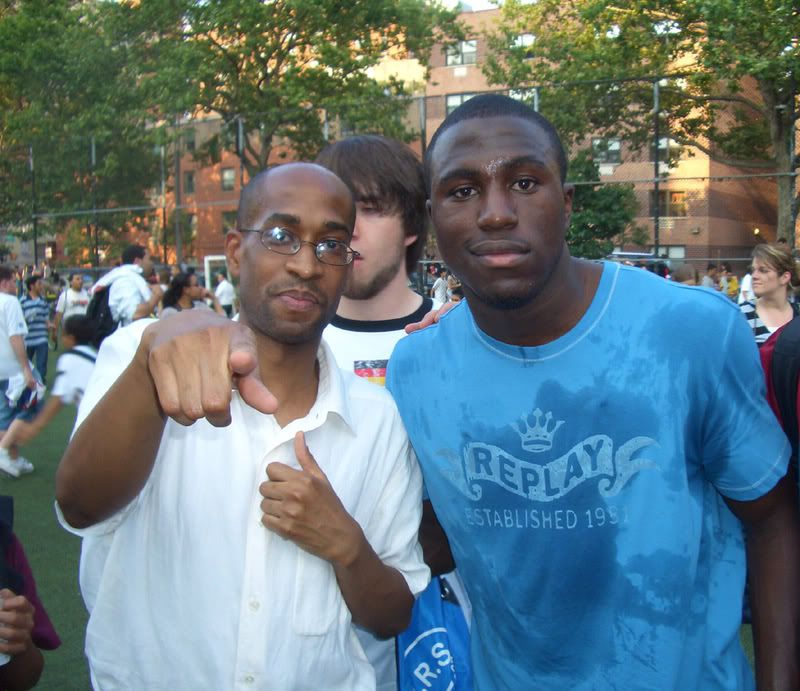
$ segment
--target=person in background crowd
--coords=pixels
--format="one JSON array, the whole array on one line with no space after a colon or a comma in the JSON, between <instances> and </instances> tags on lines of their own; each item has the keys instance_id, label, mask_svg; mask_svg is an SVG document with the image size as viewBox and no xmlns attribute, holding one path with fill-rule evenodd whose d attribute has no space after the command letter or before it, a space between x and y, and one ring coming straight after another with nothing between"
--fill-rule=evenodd
<instances>
[{"instance_id":1,"label":"person in background crowd","mask_svg":"<svg viewBox=\"0 0 800 691\"><path fill-rule=\"evenodd\" d=\"M738 298L738 304L740 305L753 299L752 284L752 267L748 266L745 274L742 279L740 286L740 290Z\"/></svg>"},{"instance_id":2,"label":"person in background crowd","mask_svg":"<svg viewBox=\"0 0 800 691\"><path fill-rule=\"evenodd\" d=\"M672 273L671 278L674 282L692 286L696 286L698 283L698 277L696 268L692 265L684 262L683 264L677 265Z\"/></svg>"},{"instance_id":3,"label":"person in background crowd","mask_svg":"<svg viewBox=\"0 0 800 691\"><path fill-rule=\"evenodd\" d=\"M524 103L496 94L473 97L449 114L432 138L426 153L429 207L443 261L459 276L466 298L433 325L398 342L386 377L422 467L426 488L473 605L472 658L476 689L754 689L753 673L739 642L746 554L752 578L756 672L759 689L799 689L800 541L796 486L787 471L789 445L767 404L756 349L735 304L711 291L697 290L610 262L589 262L571 257L565 239L572 211L573 187L566 184L567 158L554 126Z\"/></svg>"},{"instance_id":4,"label":"person in background crowd","mask_svg":"<svg viewBox=\"0 0 800 691\"><path fill-rule=\"evenodd\" d=\"M731 269L731 265L727 262L723 262L721 265L722 275L724 283L721 280L720 290L732 300L737 301L740 290L738 279Z\"/></svg>"},{"instance_id":5,"label":"person in background crowd","mask_svg":"<svg viewBox=\"0 0 800 691\"><path fill-rule=\"evenodd\" d=\"M216 273L217 285L215 291L216 298L228 317L232 317L234 312L234 305L236 297L236 292L234 287L223 272Z\"/></svg>"},{"instance_id":6,"label":"person in background crowd","mask_svg":"<svg viewBox=\"0 0 800 691\"><path fill-rule=\"evenodd\" d=\"M109 288L109 305L113 318L122 327L134 321L152 315L159 303L163 294L158 284L150 285L146 281L153 273L153 263L148 250L141 245L130 245L122 252L122 265L105 274L93 287L93 293L101 289Z\"/></svg>"},{"instance_id":7,"label":"person in background crowd","mask_svg":"<svg viewBox=\"0 0 800 691\"><path fill-rule=\"evenodd\" d=\"M27 332L27 327L20 304L16 296L16 282L14 273L7 265L0 265L0 433L5 434L15 419L30 419L38 412L39 400L31 404L32 397L37 393L37 381L25 351L24 337ZM18 447L14 446L10 450L10 461L4 466L0 461L0 471L15 477L23 473L33 472L33 463L18 455ZM22 377L25 390L18 392L14 401L9 400L8 393L10 383L18 379Z\"/></svg>"},{"instance_id":8,"label":"person in background crowd","mask_svg":"<svg viewBox=\"0 0 800 691\"><path fill-rule=\"evenodd\" d=\"M43 295L44 283L40 275L34 274L26 278L27 295L20 300L21 306L28 330L25 339L27 357L33 362L39 374L44 382L47 371L49 349L48 336L51 328L50 315L50 307Z\"/></svg>"},{"instance_id":9,"label":"person in background crowd","mask_svg":"<svg viewBox=\"0 0 800 691\"><path fill-rule=\"evenodd\" d=\"M159 287L161 288L162 292L166 292L169 287L171 276L170 272L167 268L163 268L157 271L158 283Z\"/></svg>"},{"instance_id":10,"label":"person in background crowd","mask_svg":"<svg viewBox=\"0 0 800 691\"><path fill-rule=\"evenodd\" d=\"M421 508L421 477L393 402L386 392L340 370L321 337L338 304L354 254L349 245L356 213L350 191L333 173L313 164L289 163L256 175L243 190L235 229L225 235L227 266L240 283L240 321L200 309L118 330L107 339L78 414L80 420L56 475L56 492L62 526L82 535L81 588L90 611L86 648L94 689L196 689L265 688L350 690L375 688L375 675L353 633L354 623L387 637L407 627L414 597L429 581L417 539Z\"/></svg>"},{"instance_id":11,"label":"person in background crowd","mask_svg":"<svg viewBox=\"0 0 800 691\"><path fill-rule=\"evenodd\" d=\"M388 360L397 342L406 335L404 330L407 325L420 321L427 312L442 305L418 294L409 287L409 271L416 266L427 239L428 225L423 167L416 155L403 143L380 136L364 135L345 139L327 146L317 158L317 162L337 174L350 187L356 201L356 218L351 244L358 253L334 318L323 334L340 367L379 385L384 385ZM376 670L377 690L388 691L397 688L397 670L394 639L380 639L361 629L356 630L368 659Z\"/></svg>"},{"instance_id":12,"label":"person in background crowd","mask_svg":"<svg viewBox=\"0 0 800 691\"><path fill-rule=\"evenodd\" d=\"M707 266L706 273L703 277L701 282L701 286L715 290L719 290L719 277L717 265L713 263L709 263Z\"/></svg>"},{"instance_id":13,"label":"person in background crowd","mask_svg":"<svg viewBox=\"0 0 800 691\"><path fill-rule=\"evenodd\" d=\"M66 318L63 323L62 344L66 350L59 358L57 364L57 372L50 395L39 413L32 419L15 419L0 440L0 468L13 477L19 477L17 465L13 463L10 454L11 449L29 442L43 431L65 404L78 406L93 369L97 353L91 344L94 335L92 322L84 315L75 314Z\"/></svg>"},{"instance_id":14,"label":"person in background crowd","mask_svg":"<svg viewBox=\"0 0 800 691\"><path fill-rule=\"evenodd\" d=\"M441 304L447 302L448 279L447 281L448 272L446 268L442 267L438 272L438 276L431 289L430 293L434 300L435 300Z\"/></svg>"},{"instance_id":15,"label":"person in background crowd","mask_svg":"<svg viewBox=\"0 0 800 691\"><path fill-rule=\"evenodd\" d=\"M757 344L762 345L771 334L797 316L800 311L797 303L791 302L789 297L800 284L800 278L794 258L786 247L775 244L760 244L755 247L752 256L752 287L755 298L740 305L741 312L745 317Z\"/></svg>"},{"instance_id":16,"label":"person in background crowd","mask_svg":"<svg viewBox=\"0 0 800 691\"><path fill-rule=\"evenodd\" d=\"M172 278L169 289L164 294L162 300L162 306L159 316L163 318L185 310L196 309L212 309L221 315L225 313L215 294L199 285L197 274L178 274ZM206 299L212 300L212 308L206 303Z\"/></svg>"},{"instance_id":17,"label":"person in background crowd","mask_svg":"<svg viewBox=\"0 0 800 691\"><path fill-rule=\"evenodd\" d=\"M61 292L57 301L51 335L53 342L57 343L59 329L63 320L71 316L85 314L90 298L88 291L83 286L83 276L78 272L74 272L69 275L69 284L67 288Z\"/></svg>"}]
</instances>

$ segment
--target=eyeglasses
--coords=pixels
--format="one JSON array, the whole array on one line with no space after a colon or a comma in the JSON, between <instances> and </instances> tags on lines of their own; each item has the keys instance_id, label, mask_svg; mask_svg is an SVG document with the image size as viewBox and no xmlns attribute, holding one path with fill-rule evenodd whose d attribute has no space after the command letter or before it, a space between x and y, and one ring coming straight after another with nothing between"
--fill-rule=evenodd
<instances>
[{"instance_id":1,"label":"eyeglasses","mask_svg":"<svg viewBox=\"0 0 800 691\"><path fill-rule=\"evenodd\" d=\"M283 255L296 255L303 245L309 244L314 248L316 259L323 264L341 266L350 264L360 254L348 246L346 242L332 238L327 238L315 243L301 240L293 233L285 228L277 227L262 229L238 229L242 232L254 232L259 233L261 243L267 250Z\"/></svg>"}]
</instances>

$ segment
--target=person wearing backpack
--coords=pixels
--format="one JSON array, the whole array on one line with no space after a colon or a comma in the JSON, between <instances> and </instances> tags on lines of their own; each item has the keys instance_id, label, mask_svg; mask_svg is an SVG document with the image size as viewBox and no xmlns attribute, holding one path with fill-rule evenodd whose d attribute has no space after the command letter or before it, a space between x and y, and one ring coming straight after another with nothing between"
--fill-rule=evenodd
<instances>
[{"instance_id":1,"label":"person wearing backpack","mask_svg":"<svg viewBox=\"0 0 800 691\"><path fill-rule=\"evenodd\" d=\"M0 441L0 470L15 479L28 470L21 468L19 463L11 458L10 451L20 445L28 442L38 435L52 420L64 405L71 404L76 406L79 404L95 363L97 351L92 345L93 331L91 320L83 315L73 315L63 321L62 342L67 350L58 359L56 376L51 393L40 412L30 421L19 419L14 420Z\"/></svg>"},{"instance_id":2,"label":"person wearing backpack","mask_svg":"<svg viewBox=\"0 0 800 691\"><path fill-rule=\"evenodd\" d=\"M93 297L103 290L108 288L108 303L113 319L118 325L125 326L136 320L151 316L159 303L163 294L159 285L149 285L145 279L153 274L154 267L149 251L141 245L129 245L122 253L122 265L114 269L99 279L92 291Z\"/></svg>"}]
</instances>

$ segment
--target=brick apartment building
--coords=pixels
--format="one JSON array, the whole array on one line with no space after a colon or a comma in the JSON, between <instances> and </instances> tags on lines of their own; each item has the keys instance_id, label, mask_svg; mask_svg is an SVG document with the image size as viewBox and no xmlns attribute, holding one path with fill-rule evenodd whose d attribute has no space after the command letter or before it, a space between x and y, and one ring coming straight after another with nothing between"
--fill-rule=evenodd
<instances>
[{"instance_id":1,"label":"brick apartment building","mask_svg":"<svg viewBox=\"0 0 800 691\"><path fill-rule=\"evenodd\" d=\"M722 178L742 175L742 171L717 162L698 150L683 148L676 164L669 169L662 162L661 171L670 173L659 185L659 251L673 259L695 260L698 265L709 259L740 259L733 267L742 272L754 243L775 240L776 208L776 186L773 178ZM210 128L219 126L219 120L193 120L187 128L187 143L180 165L182 206L191 229L191 244L185 254L188 259L201 263L205 255L222 254L224 233L235 223L236 208L242 177L238 157L229 151L223 152L219 163L202 167L193 157L193 147L209 136ZM421 139L427 142L447 114L471 96L484 91L497 91L499 87L488 85L480 67L488 49L480 34L498 19L500 10L493 10L462 13L461 18L471 31L471 37L452 49L434 47L428 81L409 115L409 122L421 131ZM631 151L624 141L594 139L584 144L594 147L602 181L633 182L641 210L635 224L646 229L652 242L654 225L652 214L654 165L652 152ZM664 160L672 141L661 137L659 159ZM522 43L534 40L533 34L522 34L516 39ZM625 250L647 250L651 248L626 246ZM418 140L413 148L420 150L423 142ZM167 203L174 208L174 196Z\"/></svg>"}]
</instances>

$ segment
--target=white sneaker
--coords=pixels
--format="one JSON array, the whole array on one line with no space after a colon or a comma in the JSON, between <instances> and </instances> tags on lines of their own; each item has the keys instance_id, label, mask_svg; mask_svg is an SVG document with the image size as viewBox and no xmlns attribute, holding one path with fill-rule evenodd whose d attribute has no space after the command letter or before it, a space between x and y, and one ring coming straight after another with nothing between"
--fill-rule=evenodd
<instances>
[{"instance_id":1,"label":"white sneaker","mask_svg":"<svg viewBox=\"0 0 800 691\"><path fill-rule=\"evenodd\" d=\"M18 456L18 457L14 462L19 470L19 474L21 475L30 473L34 471L34 467L32 463L28 460L22 456Z\"/></svg>"},{"instance_id":2,"label":"white sneaker","mask_svg":"<svg viewBox=\"0 0 800 691\"><path fill-rule=\"evenodd\" d=\"M9 476L17 479L21 473L19 468L17 462L11 459L6 449L0 448L0 472L4 473Z\"/></svg>"}]
</instances>

